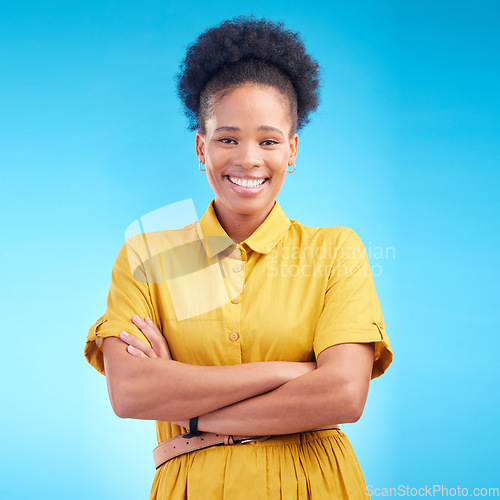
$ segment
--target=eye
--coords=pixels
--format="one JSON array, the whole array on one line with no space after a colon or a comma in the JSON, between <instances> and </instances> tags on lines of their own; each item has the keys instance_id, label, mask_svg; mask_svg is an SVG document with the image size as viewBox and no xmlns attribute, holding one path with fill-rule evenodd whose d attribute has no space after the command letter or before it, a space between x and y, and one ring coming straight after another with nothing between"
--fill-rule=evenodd
<instances>
[{"instance_id":1,"label":"eye","mask_svg":"<svg viewBox=\"0 0 500 500\"><path fill-rule=\"evenodd\" d=\"M266 140L261 143L262 144L266 146L271 146L277 144L279 144L279 142L274 140Z\"/></svg>"},{"instance_id":2,"label":"eye","mask_svg":"<svg viewBox=\"0 0 500 500\"><path fill-rule=\"evenodd\" d=\"M218 139L218 143L219 142L226 144L231 144L237 142L232 139L228 138L220 138L222 139Z\"/></svg>"}]
</instances>

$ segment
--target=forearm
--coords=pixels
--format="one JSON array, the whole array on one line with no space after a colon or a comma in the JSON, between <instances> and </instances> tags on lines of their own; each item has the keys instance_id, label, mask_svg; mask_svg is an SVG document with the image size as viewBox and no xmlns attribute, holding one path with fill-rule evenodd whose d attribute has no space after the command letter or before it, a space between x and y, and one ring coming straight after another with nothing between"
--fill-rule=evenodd
<instances>
[{"instance_id":1,"label":"forearm","mask_svg":"<svg viewBox=\"0 0 500 500\"><path fill-rule=\"evenodd\" d=\"M316 388L314 384L317 374L311 373L300 378L289 382L271 392L248 399L204 415L199 418L199 430L234 435L263 435L286 434L307 431L312 429L329 425L354 421L358 418L348 395L349 391L348 387L339 387L337 391L328 395Z\"/></svg>"},{"instance_id":2,"label":"forearm","mask_svg":"<svg viewBox=\"0 0 500 500\"><path fill-rule=\"evenodd\" d=\"M126 397L130 401L129 412L131 418L162 420L168 421L188 418L209 412L274 389L285 382L284 373L278 363L255 363L217 367L213 366L199 366L158 359L141 363L134 376L129 379Z\"/></svg>"},{"instance_id":3,"label":"forearm","mask_svg":"<svg viewBox=\"0 0 500 500\"><path fill-rule=\"evenodd\" d=\"M370 372L367 368L370 362L371 348L368 348L364 354L367 360L361 373L354 375L348 371L334 365L321 367L314 371L294 379L274 390L201 416L199 420L199 430L234 435L270 435L302 432L325 426L356 421L361 416L369 389Z\"/></svg>"},{"instance_id":4,"label":"forearm","mask_svg":"<svg viewBox=\"0 0 500 500\"><path fill-rule=\"evenodd\" d=\"M201 414L205 414L274 389L301 373L296 373L298 363L272 362L249 363L240 365L220 366L197 366L164 359L139 359L128 355L125 350L125 346L116 343L112 353L109 348L110 339L106 339L108 353L105 352L105 365L111 402L117 415L127 418L147 419L169 421L187 419Z\"/></svg>"}]
</instances>

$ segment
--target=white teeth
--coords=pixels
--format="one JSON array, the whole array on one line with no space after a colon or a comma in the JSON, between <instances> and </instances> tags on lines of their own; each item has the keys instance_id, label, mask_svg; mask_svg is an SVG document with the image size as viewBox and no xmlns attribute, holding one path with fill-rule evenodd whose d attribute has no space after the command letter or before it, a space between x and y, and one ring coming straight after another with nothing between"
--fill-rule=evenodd
<instances>
[{"instance_id":1,"label":"white teeth","mask_svg":"<svg viewBox=\"0 0 500 500\"><path fill-rule=\"evenodd\" d=\"M252 180L248 179L244 179L230 176L228 176L231 182L237 185L244 187L248 187L253 188L257 187L261 185L265 182L266 178Z\"/></svg>"}]
</instances>

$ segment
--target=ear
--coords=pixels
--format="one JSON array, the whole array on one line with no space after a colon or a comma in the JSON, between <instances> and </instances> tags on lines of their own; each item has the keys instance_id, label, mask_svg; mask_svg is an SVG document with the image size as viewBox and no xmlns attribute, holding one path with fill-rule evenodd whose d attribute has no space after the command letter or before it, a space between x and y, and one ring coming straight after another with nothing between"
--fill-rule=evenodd
<instances>
[{"instance_id":1,"label":"ear","mask_svg":"<svg viewBox=\"0 0 500 500\"><path fill-rule=\"evenodd\" d=\"M206 139L205 135L198 131L196 134L196 154L198 158L201 163L205 164L205 139Z\"/></svg>"},{"instance_id":2,"label":"ear","mask_svg":"<svg viewBox=\"0 0 500 500\"><path fill-rule=\"evenodd\" d=\"M289 142L290 155L289 156L289 164L291 165L296 162L295 161L297 157L298 151L298 143L299 137L297 133L294 133L290 139Z\"/></svg>"}]
</instances>

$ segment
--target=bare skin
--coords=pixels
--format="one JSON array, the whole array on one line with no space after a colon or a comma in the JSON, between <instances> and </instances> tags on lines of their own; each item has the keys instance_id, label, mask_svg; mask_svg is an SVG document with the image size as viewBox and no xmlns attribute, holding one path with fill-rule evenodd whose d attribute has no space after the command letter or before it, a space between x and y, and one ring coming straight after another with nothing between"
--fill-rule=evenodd
<instances>
[{"instance_id":1,"label":"bare skin","mask_svg":"<svg viewBox=\"0 0 500 500\"><path fill-rule=\"evenodd\" d=\"M285 434L305 431L338 423L352 422L358 420L363 410L368 391L373 359L373 344L342 344L325 349L318 357L317 370L314 363L285 363L290 379L284 384L280 365L270 362L218 367L197 367L172 361L165 338L153 323L134 317L133 322L139 327L151 344L153 349L135 337L122 332L120 339L112 338L105 339L105 352L111 350L111 356L107 356L106 370L114 368L108 364L110 359L114 360L113 351L118 348L135 360L124 363L129 366L139 361L145 370L128 375L134 379L127 382L135 386L125 397L133 403L130 413L122 416L171 421L188 428L188 419L199 415L199 429L204 431L243 435ZM165 383L163 378L149 379L148 366L154 360L167 377L176 377L169 385L179 388L178 394L158 387ZM251 383L251 387L255 389L259 383L261 392L250 397L241 384L248 380L246 375L240 380L244 367L261 377ZM196 384L183 380L183 375L192 376L196 370L201 375ZM210 404L222 405L206 413L207 398L204 394L217 394L210 398ZM178 419L173 413L179 402L187 413ZM242 399L224 405L232 395ZM276 383L276 389L270 389Z\"/></svg>"},{"instance_id":2,"label":"bare skin","mask_svg":"<svg viewBox=\"0 0 500 500\"><path fill-rule=\"evenodd\" d=\"M164 337L155 325L142 320L135 316L132 321L141 329L150 341L153 349L132 335L121 332L120 339L113 337L104 339L103 349L105 369L109 394L114 411L119 417L171 421L188 419L198 415L207 413L234 403L272 390L297 377L315 370L316 363L282 362L284 361L252 363L226 366L195 366L172 360Z\"/></svg>"}]
</instances>

